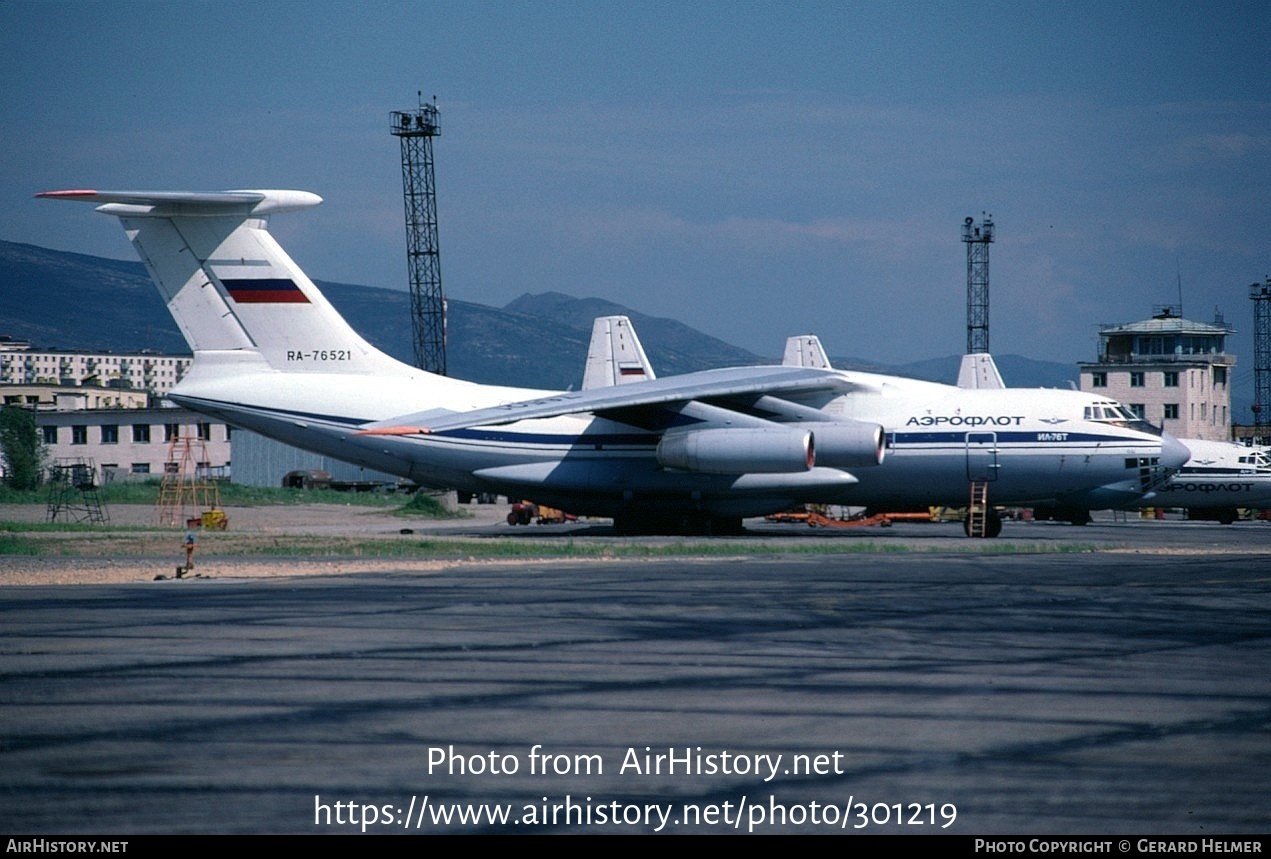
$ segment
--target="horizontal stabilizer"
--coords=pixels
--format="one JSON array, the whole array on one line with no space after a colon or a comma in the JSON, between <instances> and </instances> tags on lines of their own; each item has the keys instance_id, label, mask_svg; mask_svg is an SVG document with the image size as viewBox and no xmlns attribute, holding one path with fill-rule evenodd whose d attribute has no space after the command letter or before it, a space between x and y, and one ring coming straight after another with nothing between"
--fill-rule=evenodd
<instances>
[{"instance_id":1,"label":"horizontal stabilizer","mask_svg":"<svg viewBox=\"0 0 1271 859\"><path fill-rule=\"evenodd\" d=\"M281 190L245 190L209 193L187 192L62 190L39 193L36 197L98 203L106 214L129 214L135 217L147 214L157 217L176 215L195 216L202 215L221 215L237 212L261 215L298 210L318 205L323 201L318 195L303 191ZM110 210L111 205L129 206L129 210Z\"/></svg>"}]
</instances>

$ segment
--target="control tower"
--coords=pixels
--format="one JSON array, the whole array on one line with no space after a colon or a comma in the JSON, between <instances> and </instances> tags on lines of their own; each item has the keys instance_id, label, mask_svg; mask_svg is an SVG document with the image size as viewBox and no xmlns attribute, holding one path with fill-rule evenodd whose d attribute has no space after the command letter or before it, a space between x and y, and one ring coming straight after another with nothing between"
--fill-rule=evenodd
<instances>
[{"instance_id":1,"label":"control tower","mask_svg":"<svg viewBox=\"0 0 1271 859\"><path fill-rule=\"evenodd\" d=\"M1230 380L1236 356L1225 352L1225 337L1235 331L1219 317L1211 324L1183 319L1179 305L1163 305L1156 308L1151 319L1133 323L1101 326L1099 360L1079 363L1081 391L1106 395L1178 438L1229 440L1231 431Z\"/></svg>"}]
</instances>

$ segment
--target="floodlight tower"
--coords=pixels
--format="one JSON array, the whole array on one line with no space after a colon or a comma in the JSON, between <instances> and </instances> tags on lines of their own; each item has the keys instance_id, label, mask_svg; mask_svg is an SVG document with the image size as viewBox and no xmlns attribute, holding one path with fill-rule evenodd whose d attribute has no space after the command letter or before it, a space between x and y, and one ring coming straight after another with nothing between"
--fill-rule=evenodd
<instances>
[{"instance_id":1,"label":"floodlight tower","mask_svg":"<svg viewBox=\"0 0 1271 859\"><path fill-rule=\"evenodd\" d=\"M1250 297L1254 304L1254 367L1255 385L1253 410L1255 426L1262 428L1271 425L1271 278L1267 278L1262 284L1256 283L1250 285Z\"/></svg>"},{"instance_id":2,"label":"floodlight tower","mask_svg":"<svg viewBox=\"0 0 1271 859\"><path fill-rule=\"evenodd\" d=\"M967 246L967 354L989 352L989 245L993 240L993 222L990 216L983 213L982 225L976 226L972 217L968 216L963 223L962 240Z\"/></svg>"},{"instance_id":3,"label":"floodlight tower","mask_svg":"<svg viewBox=\"0 0 1271 859\"><path fill-rule=\"evenodd\" d=\"M441 281L432 138L439 135L436 100L429 104L423 102L421 92L419 106L415 111L391 111L390 132L400 139L411 299L412 331L416 364L425 371L446 375L445 334L445 302Z\"/></svg>"}]
</instances>

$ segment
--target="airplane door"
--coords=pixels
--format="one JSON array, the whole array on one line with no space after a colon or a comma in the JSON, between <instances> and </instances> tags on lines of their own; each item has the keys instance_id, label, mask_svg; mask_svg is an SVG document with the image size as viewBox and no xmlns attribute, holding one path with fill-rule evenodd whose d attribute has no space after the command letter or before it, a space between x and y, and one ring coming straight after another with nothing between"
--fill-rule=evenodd
<instances>
[{"instance_id":1,"label":"airplane door","mask_svg":"<svg viewBox=\"0 0 1271 859\"><path fill-rule=\"evenodd\" d=\"M998 459L997 436L995 432L971 432L966 434L966 467L968 482L988 482L996 480L1000 466Z\"/></svg>"}]
</instances>

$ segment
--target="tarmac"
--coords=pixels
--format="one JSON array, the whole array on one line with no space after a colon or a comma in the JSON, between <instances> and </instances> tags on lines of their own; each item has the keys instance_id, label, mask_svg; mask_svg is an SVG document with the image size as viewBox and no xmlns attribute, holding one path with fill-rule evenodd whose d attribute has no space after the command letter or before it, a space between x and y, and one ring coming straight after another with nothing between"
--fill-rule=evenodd
<instances>
[{"instance_id":1,"label":"tarmac","mask_svg":"<svg viewBox=\"0 0 1271 859\"><path fill-rule=\"evenodd\" d=\"M382 561L284 559L269 577L235 576L207 557L208 579L0 587L0 792L0 831L13 834L280 833L606 833L1169 834L1190 837L1266 832L1271 824L1271 562L1271 523L1210 524L1101 519L1088 528L1008 521L998 541L967 541L957 525L905 525L825 534L800 526L750 523L747 537L710 542L721 554L660 560ZM517 529L500 523L501 505L474 519L432 526L344 510L342 524L310 511L231 512L232 527L344 529L616 542L599 522ZM809 540L843 550L802 555Z\"/></svg>"}]
</instances>

